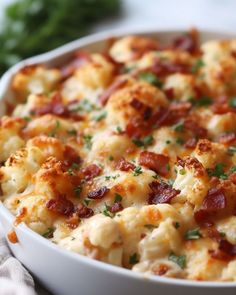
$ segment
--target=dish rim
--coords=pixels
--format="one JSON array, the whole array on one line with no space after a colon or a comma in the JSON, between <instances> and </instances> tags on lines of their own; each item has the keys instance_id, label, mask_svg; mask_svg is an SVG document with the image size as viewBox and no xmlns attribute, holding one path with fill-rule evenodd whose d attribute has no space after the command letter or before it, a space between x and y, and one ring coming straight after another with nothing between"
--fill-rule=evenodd
<instances>
[{"instance_id":1,"label":"dish rim","mask_svg":"<svg viewBox=\"0 0 236 295\"><path fill-rule=\"evenodd\" d=\"M17 225L17 230L21 231L40 244L40 246L48 247L55 251L60 255L63 255L69 258L89 265L92 267L105 271L109 271L116 275L129 277L135 280L148 280L154 283L159 283L186 287L209 288L229 288L236 287L236 282L195 281L193 280L170 278L140 273L118 266L117 266L100 261L92 259L86 256L61 248L32 230L23 222ZM186 27L175 27L174 30L171 26L170 28L162 28L129 29L131 30L123 29L109 30L89 35L68 43L48 52L28 58L19 62L13 66L6 72L3 75L0 79L0 101L4 98L4 94L8 88L13 75L25 66L49 62L54 59L79 49L80 47L93 45L93 43L105 41L111 37L120 37L129 35L133 35L164 34L164 33L179 34L187 31ZM215 30L198 27L199 33L220 35L225 36L226 39L236 37L236 34L231 31L219 30ZM13 227L14 216L3 204L0 199L0 213L7 221Z\"/></svg>"}]
</instances>

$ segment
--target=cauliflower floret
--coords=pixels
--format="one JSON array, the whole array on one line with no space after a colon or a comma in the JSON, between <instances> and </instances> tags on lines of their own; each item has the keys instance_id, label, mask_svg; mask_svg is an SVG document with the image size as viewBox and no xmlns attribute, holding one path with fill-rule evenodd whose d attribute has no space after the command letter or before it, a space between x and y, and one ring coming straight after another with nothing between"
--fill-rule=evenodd
<instances>
[{"instance_id":1,"label":"cauliflower floret","mask_svg":"<svg viewBox=\"0 0 236 295\"><path fill-rule=\"evenodd\" d=\"M217 251L218 246L216 242L211 239L207 238L200 238L202 239L187 241L184 248L185 248L184 252L186 256L187 263L186 266L187 278L191 280L198 280L203 281L201 280L212 281L218 280L221 278L221 274L224 267L227 263L225 261L212 258L209 253L209 249Z\"/></svg>"},{"instance_id":2,"label":"cauliflower floret","mask_svg":"<svg viewBox=\"0 0 236 295\"><path fill-rule=\"evenodd\" d=\"M27 141L27 147L36 147L40 149L43 154L45 158L52 156L58 159L58 160L62 160L64 156L65 148L64 144L59 140L57 138L44 136L43 135L41 136L37 136Z\"/></svg>"},{"instance_id":3,"label":"cauliflower floret","mask_svg":"<svg viewBox=\"0 0 236 295\"><path fill-rule=\"evenodd\" d=\"M89 162L100 159L101 161L108 160L111 155L115 161L125 155L130 147L131 143L129 138L127 136L121 135L114 135L113 132L109 131L105 131L97 134L93 137L93 143L92 148L88 156L89 158Z\"/></svg>"},{"instance_id":4,"label":"cauliflower floret","mask_svg":"<svg viewBox=\"0 0 236 295\"><path fill-rule=\"evenodd\" d=\"M234 261L230 261L228 265L223 270L221 280L226 281L236 281L236 260L232 260Z\"/></svg>"},{"instance_id":5,"label":"cauliflower floret","mask_svg":"<svg viewBox=\"0 0 236 295\"><path fill-rule=\"evenodd\" d=\"M14 193L14 194L23 192L31 182L31 178L37 171L40 167L44 160L44 157L42 153L39 148L35 147L25 148L18 151L14 154L6 161L5 166L1 167L0 171L1 179L1 187L4 197Z\"/></svg>"},{"instance_id":6,"label":"cauliflower floret","mask_svg":"<svg viewBox=\"0 0 236 295\"><path fill-rule=\"evenodd\" d=\"M152 39L147 38L143 37L133 36L128 36L115 41L114 43L110 49L109 53L112 58L116 61L121 63L125 63L136 59L143 55L144 53L149 51L154 50L157 48L157 42L156 42Z\"/></svg>"},{"instance_id":7,"label":"cauliflower floret","mask_svg":"<svg viewBox=\"0 0 236 295\"><path fill-rule=\"evenodd\" d=\"M229 132L235 132L236 130L236 114L232 113L225 113L227 114L223 114L217 115L219 114L212 115L210 119L207 123L206 129L207 128L209 133L209 137L210 136L215 139L219 138L219 134Z\"/></svg>"},{"instance_id":8,"label":"cauliflower floret","mask_svg":"<svg viewBox=\"0 0 236 295\"><path fill-rule=\"evenodd\" d=\"M25 143L23 139L20 134L21 130L24 126L25 124L24 120L18 119L20 118L10 118L5 116L1 119L0 124L0 162L2 162L6 161L8 157L16 151L23 147Z\"/></svg>"},{"instance_id":9,"label":"cauliflower floret","mask_svg":"<svg viewBox=\"0 0 236 295\"><path fill-rule=\"evenodd\" d=\"M218 231L224 234L227 240L233 244L236 244L236 218L235 216L231 216L219 221L218 221L216 226Z\"/></svg>"},{"instance_id":10,"label":"cauliflower floret","mask_svg":"<svg viewBox=\"0 0 236 295\"><path fill-rule=\"evenodd\" d=\"M135 266L131 269L134 271L144 273L150 275L155 275L168 277L173 278L184 278L186 274L186 272L177 264L173 262L166 259L157 259L153 261L143 261L134 265Z\"/></svg>"},{"instance_id":11,"label":"cauliflower floret","mask_svg":"<svg viewBox=\"0 0 236 295\"><path fill-rule=\"evenodd\" d=\"M71 232L70 236L63 239L57 244L66 249L106 262L117 265L122 265L122 244L121 235L117 223L112 219L101 214L98 214L86 220L77 228Z\"/></svg>"},{"instance_id":12,"label":"cauliflower floret","mask_svg":"<svg viewBox=\"0 0 236 295\"><path fill-rule=\"evenodd\" d=\"M163 92L162 92L157 88L144 81L134 83L131 87L126 87L115 92L110 98L105 108L107 112L107 116L106 121L109 126L119 126L123 129L125 129L126 125L131 118L135 117L140 116L140 111L133 107L132 107L131 103L133 100L135 98L146 106L157 109L155 108L162 106L168 106L168 102Z\"/></svg>"},{"instance_id":13,"label":"cauliflower floret","mask_svg":"<svg viewBox=\"0 0 236 295\"><path fill-rule=\"evenodd\" d=\"M43 106L48 102L50 101L50 98L46 96L43 94L30 94L27 99L26 103L22 104L18 104L15 108L13 112L13 116L18 117L26 117L30 115L32 110L34 110Z\"/></svg>"},{"instance_id":14,"label":"cauliflower floret","mask_svg":"<svg viewBox=\"0 0 236 295\"><path fill-rule=\"evenodd\" d=\"M29 138L36 137L36 136L45 135L51 137L59 137L63 138L70 137L69 132L71 130L76 130L76 123L71 122L68 120L59 118L59 117L49 114L47 114L30 121L24 130L24 135Z\"/></svg>"},{"instance_id":15,"label":"cauliflower floret","mask_svg":"<svg viewBox=\"0 0 236 295\"><path fill-rule=\"evenodd\" d=\"M178 140L178 136L177 132L172 129L174 128L167 127L163 127L153 132L153 138L154 138L152 146L148 147L148 150L158 153L166 155L172 158L176 158L177 154L180 157L182 152L186 152L183 145L179 144L177 138Z\"/></svg>"},{"instance_id":16,"label":"cauliflower floret","mask_svg":"<svg viewBox=\"0 0 236 295\"><path fill-rule=\"evenodd\" d=\"M212 95L219 95L227 93L231 93L235 92L236 88L235 73L236 75L236 60L233 54L236 48L236 40L228 41L227 39L222 41L211 41L204 43L201 47L203 53L203 57L202 57L204 65L199 73L204 76L204 81L209 89Z\"/></svg>"},{"instance_id":17,"label":"cauliflower floret","mask_svg":"<svg viewBox=\"0 0 236 295\"><path fill-rule=\"evenodd\" d=\"M174 98L177 100L183 101L187 101L191 98L193 98L197 95L194 87L195 85L195 79L193 75L177 73L168 76L165 82L164 87L165 90L172 89L173 91Z\"/></svg>"},{"instance_id":18,"label":"cauliflower floret","mask_svg":"<svg viewBox=\"0 0 236 295\"><path fill-rule=\"evenodd\" d=\"M124 247L124 263L126 267L130 267L130 256L141 251L141 258L148 255L149 252L145 252L145 247L139 246L139 242L142 246L142 236L148 235L149 237L151 231L162 224L165 220L169 220L173 223L173 227L176 222L182 223L181 217L175 209L171 206L167 204L161 204L155 205L144 206L140 209L132 207L127 208L117 214L114 218L119 225ZM185 230L183 225L180 231ZM157 250L156 256L158 256L158 252ZM177 242L178 244L178 237Z\"/></svg>"},{"instance_id":19,"label":"cauliflower floret","mask_svg":"<svg viewBox=\"0 0 236 295\"><path fill-rule=\"evenodd\" d=\"M65 82L62 89L62 95L66 103L75 100L80 100L85 97L91 100L95 103L97 98L104 88L108 86L111 81L113 77L114 72L114 68L113 64L108 61L105 57L100 54L91 54L91 61L88 62L79 67L74 74L74 75L67 80Z\"/></svg>"},{"instance_id":20,"label":"cauliflower floret","mask_svg":"<svg viewBox=\"0 0 236 295\"><path fill-rule=\"evenodd\" d=\"M57 84L61 78L60 70L56 69L47 69L42 66L27 66L17 73L14 78L12 83L12 87L14 91L15 91L17 95L17 99L24 100L26 96L30 93L35 94L40 94L52 91Z\"/></svg>"},{"instance_id":21,"label":"cauliflower floret","mask_svg":"<svg viewBox=\"0 0 236 295\"><path fill-rule=\"evenodd\" d=\"M161 222L158 228L154 229L151 233L142 239L139 243L140 261L152 260L163 257L167 255L171 252L179 253L178 252L181 247L182 239L179 230L175 226L174 220L171 218L167 218Z\"/></svg>"},{"instance_id":22,"label":"cauliflower floret","mask_svg":"<svg viewBox=\"0 0 236 295\"><path fill-rule=\"evenodd\" d=\"M195 149L192 154L192 156L196 158L204 167L205 168L209 168L214 169L215 165L219 163L224 163L225 165L230 158L229 156L228 156L226 147L223 144L217 143L212 142L206 139L200 139Z\"/></svg>"},{"instance_id":23,"label":"cauliflower floret","mask_svg":"<svg viewBox=\"0 0 236 295\"><path fill-rule=\"evenodd\" d=\"M175 197L173 201L176 202L183 202L183 203L187 201L196 206L200 206L203 200L206 195L209 188L209 177L206 171L201 163L195 158L189 157L181 161L182 163L176 166L177 175L173 185L174 188L181 191L180 194Z\"/></svg>"}]
</instances>

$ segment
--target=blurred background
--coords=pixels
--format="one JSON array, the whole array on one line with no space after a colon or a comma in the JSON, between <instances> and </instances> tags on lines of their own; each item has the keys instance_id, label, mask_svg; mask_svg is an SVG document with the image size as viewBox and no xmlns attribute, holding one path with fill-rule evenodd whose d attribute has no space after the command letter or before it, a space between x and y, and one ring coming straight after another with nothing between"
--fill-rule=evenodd
<instances>
[{"instance_id":1,"label":"blurred background","mask_svg":"<svg viewBox=\"0 0 236 295\"><path fill-rule=\"evenodd\" d=\"M105 30L131 28L180 28L187 29L192 26L217 30L223 30L232 31L236 30L236 0L0 0L0 75L12 65L24 58L47 51L65 43L73 40L87 34Z\"/></svg>"}]
</instances>

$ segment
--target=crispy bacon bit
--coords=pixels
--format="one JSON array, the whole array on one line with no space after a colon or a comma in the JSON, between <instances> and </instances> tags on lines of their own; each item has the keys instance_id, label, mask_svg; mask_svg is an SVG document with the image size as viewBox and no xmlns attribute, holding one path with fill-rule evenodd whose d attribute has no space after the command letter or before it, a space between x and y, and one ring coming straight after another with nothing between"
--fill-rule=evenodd
<instances>
[{"instance_id":1,"label":"crispy bacon bit","mask_svg":"<svg viewBox=\"0 0 236 295\"><path fill-rule=\"evenodd\" d=\"M54 199L50 199L46 204L46 208L51 211L58 214L66 216L69 216L73 214L74 212L74 204L63 195L59 195L58 197Z\"/></svg>"},{"instance_id":2,"label":"crispy bacon bit","mask_svg":"<svg viewBox=\"0 0 236 295\"><path fill-rule=\"evenodd\" d=\"M139 138L146 135L150 132L150 125L149 125L146 120L145 122L142 118L136 117L132 118L131 119L127 125L125 131L127 135L131 138Z\"/></svg>"},{"instance_id":3,"label":"crispy bacon bit","mask_svg":"<svg viewBox=\"0 0 236 295\"><path fill-rule=\"evenodd\" d=\"M187 157L184 159L177 158L177 164L184 168L185 167L189 169L193 169L194 171L194 176L197 177L204 175L205 171L205 169L201 163L196 158L192 157Z\"/></svg>"},{"instance_id":4,"label":"crispy bacon bit","mask_svg":"<svg viewBox=\"0 0 236 295\"><path fill-rule=\"evenodd\" d=\"M160 109L156 115L157 117L157 125L160 126L167 126L172 125L176 123L182 118L186 117L186 116L191 108L191 104L187 102L182 102L184 103L175 103L171 104L169 108L165 109L164 108L160 108Z\"/></svg>"},{"instance_id":5,"label":"crispy bacon bit","mask_svg":"<svg viewBox=\"0 0 236 295\"><path fill-rule=\"evenodd\" d=\"M236 140L236 134L234 133L223 133L225 134L221 134L219 137L219 142L225 144L231 144L235 142Z\"/></svg>"},{"instance_id":6,"label":"crispy bacon bit","mask_svg":"<svg viewBox=\"0 0 236 295\"><path fill-rule=\"evenodd\" d=\"M130 104L133 108L137 110L141 110L143 108L144 104L142 102L135 98L133 98L131 102L130 103Z\"/></svg>"},{"instance_id":7,"label":"crispy bacon bit","mask_svg":"<svg viewBox=\"0 0 236 295\"><path fill-rule=\"evenodd\" d=\"M95 164L92 164L88 166L82 170L83 175L84 175L85 180L87 180L87 181L92 179L99 175L100 175L100 174L102 170L99 166Z\"/></svg>"},{"instance_id":8,"label":"crispy bacon bit","mask_svg":"<svg viewBox=\"0 0 236 295\"><path fill-rule=\"evenodd\" d=\"M161 154L157 154L153 152L152 152L145 151L141 152L139 159L139 164L148 168L154 171L162 176L166 176L169 172L168 166L169 162L169 157L166 156Z\"/></svg>"},{"instance_id":9,"label":"crispy bacon bit","mask_svg":"<svg viewBox=\"0 0 236 295\"><path fill-rule=\"evenodd\" d=\"M108 193L110 189L105 186L100 188L99 188L93 191L88 193L87 198L92 199L101 199Z\"/></svg>"},{"instance_id":10,"label":"crispy bacon bit","mask_svg":"<svg viewBox=\"0 0 236 295\"><path fill-rule=\"evenodd\" d=\"M124 157L123 157L117 162L116 167L116 169L123 171L127 171L134 170L136 166L133 163L126 161Z\"/></svg>"},{"instance_id":11,"label":"crispy bacon bit","mask_svg":"<svg viewBox=\"0 0 236 295\"><path fill-rule=\"evenodd\" d=\"M163 60L159 58L157 58L154 62L152 66L149 70L153 73L159 77L160 77L175 73L188 73L189 71L189 66L184 64L176 63L172 62L169 60Z\"/></svg>"},{"instance_id":12,"label":"crispy bacon bit","mask_svg":"<svg viewBox=\"0 0 236 295\"><path fill-rule=\"evenodd\" d=\"M154 274L159 276L163 276L169 269L169 268L168 266L164 264L160 264L159 267L154 268L153 271Z\"/></svg>"},{"instance_id":13,"label":"crispy bacon bit","mask_svg":"<svg viewBox=\"0 0 236 295\"><path fill-rule=\"evenodd\" d=\"M174 97L174 89L172 88L167 88L169 89L165 89L164 92L166 95L168 99L172 100Z\"/></svg>"},{"instance_id":14,"label":"crispy bacon bit","mask_svg":"<svg viewBox=\"0 0 236 295\"><path fill-rule=\"evenodd\" d=\"M12 243L15 244L19 242L18 239L18 238L15 231L13 230L11 230L7 235L8 240Z\"/></svg>"},{"instance_id":15,"label":"crispy bacon bit","mask_svg":"<svg viewBox=\"0 0 236 295\"><path fill-rule=\"evenodd\" d=\"M185 143L184 145L186 148L193 149L196 147L197 143L197 139L195 138L190 138L192 139L188 139Z\"/></svg>"},{"instance_id":16,"label":"crispy bacon bit","mask_svg":"<svg viewBox=\"0 0 236 295\"><path fill-rule=\"evenodd\" d=\"M65 160L64 161L64 165L68 167L69 167L73 164L75 163L77 164L81 164L81 159L75 150L70 146L66 145L65 147L64 154L63 152Z\"/></svg>"},{"instance_id":17,"label":"crispy bacon bit","mask_svg":"<svg viewBox=\"0 0 236 295\"><path fill-rule=\"evenodd\" d=\"M92 61L91 57L89 53L82 51L78 51L80 52L76 52L74 59L71 60L71 61L61 68L61 74L63 79L65 79L72 75L76 69L77 69L87 62Z\"/></svg>"},{"instance_id":18,"label":"crispy bacon bit","mask_svg":"<svg viewBox=\"0 0 236 295\"><path fill-rule=\"evenodd\" d=\"M206 222L204 221L208 221L212 214L213 214L225 208L226 206L226 198L223 191L220 189L215 188L211 188L208 192L204 199L201 207L194 215L196 222L200 224Z\"/></svg>"},{"instance_id":19,"label":"crispy bacon bit","mask_svg":"<svg viewBox=\"0 0 236 295\"><path fill-rule=\"evenodd\" d=\"M197 52L199 46L198 45L198 33L195 29L192 30L186 34L179 37L174 40L173 44L173 48L182 50L187 51L190 53L194 53Z\"/></svg>"},{"instance_id":20,"label":"crispy bacon bit","mask_svg":"<svg viewBox=\"0 0 236 295\"><path fill-rule=\"evenodd\" d=\"M80 204L79 204L76 210L77 214L78 214L79 218L88 218L94 215L94 211L90 208L85 206L86 205Z\"/></svg>"},{"instance_id":21,"label":"crispy bacon bit","mask_svg":"<svg viewBox=\"0 0 236 295\"><path fill-rule=\"evenodd\" d=\"M57 92L57 93L52 96L50 102L47 103L40 107L31 110L31 112L38 116L41 116L47 114L53 114L57 116L64 116L68 115L68 113L67 108L63 105L62 100L60 93Z\"/></svg>"},{"instance_id":22,"label":"crispy bacon bit","mask_svg":"<svg viewBox=\"0 0 236 295\"><path fill-rule=\"evenodd\" d=\"M146 107L144 110L143 114L143 118L145 121L150 119L152 114L152 108L150 107Z\"/></svg>"},{"instance_id":23,"label":"crispy bacon bit","mask_svg":"<svg viewBox=\"0 0 236 295\"><path fill-rule=\"evenodd\" d=\"M236 254L236 245L233 244L224 239L222 239L219 244L219 249L225 253L230 256L235 256Z\"/></svg>"},{"instance_id":24,"label":"crispy bacon bit","mask_svg":"<svg viewBox=\"0 0 236 295\"><path fill-rule=\"evenodd\" d=\"M122 206L121 202L117 202L115 203L111 206L110 211L112 213L116 213L122 210L123 210L123 206Z\"/></svg>"},{"instance_id":25,"label":"crispy bacon bit","mask_svg":"<svg viewBox=\"0 0 236 295\"><path fill-rule=\"evenodd\" d=\"M119 89L124 87L127 83L128 81L124 79L121 79L114 81L113 84L106 89L100 97L101 98L99 98L102 105L105 105L109 99L111 95Z\"/></svg>"},{"instance_id":26,"label":"crispy bacon bit","mask_svg":"<svg viewBox=\"0 0 236 295\"><path fill-rule=\"evenodd\" d=\"M193 120L189 119L188 119L184 121L184 128L189 131L190 131L199 138L203 138L207 136L207 130L204 128L199 126L198 123Z\"/></svg>"},{"instance_id":27,"label":"crispy bacon bit","mask_svg":"<svg viewBox=\"0 0 236 295\"><path fill-rule=\"evenodd\" d=\"M151 192L149 193L148 204L153 204L170 203L171 199L178 195L180 192L180 190L176 190L174 189L169 185L165 183L161 182L153 181L155 182L150 183L149 186L151 188Z\"/></svg>"}]
</instances>

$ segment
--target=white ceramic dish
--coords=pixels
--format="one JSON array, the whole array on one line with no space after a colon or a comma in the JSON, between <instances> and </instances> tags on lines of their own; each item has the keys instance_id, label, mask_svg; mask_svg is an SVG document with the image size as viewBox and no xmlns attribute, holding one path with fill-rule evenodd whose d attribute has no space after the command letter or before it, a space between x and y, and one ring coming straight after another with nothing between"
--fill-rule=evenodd
<instances>
[{"instance_id":1,"label":"white ceramic dish","mask_svg":"<svg viewBox=\"0 0 236 295\"><path fill-rule=\"evenodd\" d=\"M20 224L15 229L20 243L9 245L14 255L40 280L43 285L56 295L103 295L110 294L115 295L126 294L137 295L146 294L150 295L165 294L185 295L189 294L194 295L219 295L223 293L226 295L236 294L236 282L229 283L211 282L198 282L150 276L149 277L121 268L100 262L60 248L31 230L25 224ZM106 44L106 39L111 36L120 36L132 34L139 34L158 38L161 42L166 43L183 31L177 30L168 30L164 31L151 30L144 32L137 31L127 32L113 32L98 34L83 38L45 54L31 58L19 63L10 69L2 78L0 82L0 115L4 115L4 101L12 98L12 94L10 88L10 84L13 74L26 65L42 63L48 66L52 66L63 64L73 51L80 49L85 49L91 51L99 51L103 49ZM13 228L14 217L0 202L0 221L3 225L5 234ZM200 30L201 40L232 38L236 36L231 34L211 32Z\"/></svg>"}]
</instances>

